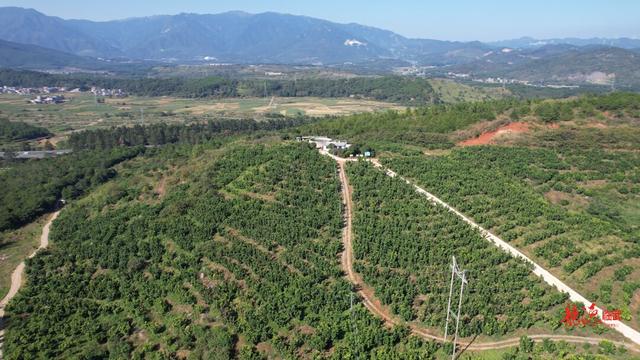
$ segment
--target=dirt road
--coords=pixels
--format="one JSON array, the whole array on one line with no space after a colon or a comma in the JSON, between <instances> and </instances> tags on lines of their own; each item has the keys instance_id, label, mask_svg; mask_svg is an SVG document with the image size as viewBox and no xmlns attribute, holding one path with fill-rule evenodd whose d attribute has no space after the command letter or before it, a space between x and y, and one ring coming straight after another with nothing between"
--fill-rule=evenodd
<instances>
[{"instance_id":1,"label":"dirt road","mask_svg":"<svg viewBox=\"0 0 640 360\"><path fill-rule=\"evenodd\" d=\"M396 325L403 324L408 326L414 334L429 340L443 341L442 336L431 331L414 322L405 322L399 319L376 298L373 290L364 282L359 274L355 272L353 265L354 259L352 242L353 238L352 221L353 208L351 192L345 167L346 163L352 159L343 159L330 155L338 163L339 177L341 182L343 202L345 206L345 226L343 230L343 241L344 249L341 259L341 264L348 278L356 287L365 307L374 314L385 321L385 325L390 327ZM460 347L467 350L476 351L507 348L519 345L520 338L512 338L493 342L475 342L469 343L472 339L461 339ZM569 343L586 343L597 345L603 340L608 339L566 335L544 334L528 335L529 338L539 341L545 339L557 341L563 340ZM623 346L632 351L640 352L640 346L624 342L612 341L617 346ZM382 168L378 161L372 160L375 166ZM385 171L390 176L397 176L390 170Z\"/></svg>"},{"instance_id":2,"label":"dirt road","mask_svg":"<svg viewBox=\"0 0 640 360\"><path fill-rule=\"evenodd\" d=\"M2 357L2 350L1 350L4 338L4 324L3 324L6 306L9 302L18 292L23 282L23 277L25 265L23 260L14 270L11 277L11 283L9 291L5 297L0 302L0 360ZM28 257L29 259L34 257L40 249L48 247L49 241L49 232L51 224L58 217L60 210L51 215L48 221L44 226L40 239L39 247L32 253Z\"/></svg>"}]
</instances>

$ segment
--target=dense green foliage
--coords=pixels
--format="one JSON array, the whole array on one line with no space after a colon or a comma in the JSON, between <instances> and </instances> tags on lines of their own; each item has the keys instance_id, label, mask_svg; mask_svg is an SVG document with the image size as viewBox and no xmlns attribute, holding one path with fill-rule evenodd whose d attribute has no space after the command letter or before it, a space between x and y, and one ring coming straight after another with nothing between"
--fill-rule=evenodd
<instances>
[{"instance_id":1,"label":"dense green foliage","mask_svg":"<svg viewBox=\"0 0 640 360\"><path fill-rule=\"evenodd\" d=\"M304 145L273 147L254 146L223 150L208 150L206 146L163 147L148 150L143 156L123 164L119 176L86 198L67 207L52 227L53 247L29 261L27 286L10 305L5 348L6 359L20 359L24 354L48 358L175 358L181 356L197 359L326 357L335 359L368 357L393 358L399 351L413 357L431 358L439 346L409 336L406 329L387 330L355 299L354 309L350 310L351 287L340 270L338 254L341 250L342 208L335 164ZM148 181L177 176L163 196L153 189Z\"/></svg>"},{"instance_id":2,"label":"dense green foliage","mask_svg":"<svg viewBox=\"0 0 640 360\"><path fill-rule=\"evenodd\" d=\"M426 80L395 76L375 77L359 77L348 79L303 79L295 81L291 80L242 80L219 77L210 77L193 79L176 77L170 78L122 78L80 75L54 75L28 71L0 70L0 84L10 86L38 87L43 86L64 86L72 88L87 88L93 86L108 88L119 88L136 95L151 96L164 96L168 95L193 98L210 97L223 98L244 96L255 97L271 96L290 97L312 96L317 97L358 97L404 103L421 104L438 102L432 88Z\"/></svg>"},{"instance_id":3,"label":"dense green foliage","mask_svg":"<svg viewBox=\"0 0 640 360\"><path fill-rule=\"evenodd\" d=\"M423 146L429 148L451 148L453 144L446 134L452 131L461 129L478 122L483 121L494 120L497 115L514 105L515 101L490 101L492 102L465 103L450 105L437 105L406 110L401 112L393 111L371 114L361 114L319 122L302 127L300 133L322 134L330 136L343 137L355 142L368 143L372 141L382 141Z\"/></svg>"},{"instance_id":4,"label":"dense green foliage","mask_svg":"<svg viewBox=\"0 0 640 360\"><path fill-rule=\"evenodd\" d=\"M91 187L106 181L116 174L113 166L123 161L136 156L145 148L128 148L104 152L85 152L57 157L12 164L10 168L0 173L0 230L15 228L31 221L36 217L52 210L60 198L71 199L78 197Z\"/></svg>"},{"instance_id":5,"label":"dense green foliage","mask_svg":"<svg viewBox=\"0 0 640 360\"><path fill-rule=\"evenodd\" d=\"M396 102L420 104L433 103L438 101L431 86L426 80L409 78L397 76L387 76L383 77L358 77L347 79L305 79L294 81L268 81L266 90L268 95L287 97L311 96L318 97L359 97ZM248 88L254 96L259 96L261 82L255 81L244 85Z\"/></svg>"},{"instance_id":6,"label":"dense green foliage","mask_svg":"<svg viewBox=\"0 0 640 360\"><path fill-rule=\"evenodd\" d=\"M396 313L406 320L416 319L431 327L444 328L449 290L451 256L455 256L461 267L468 270L468 288L462 305L461 336L470 336L475 334L502 335L519 328L528 328L539 322L545 322L554 328L559 321L551 310L566 300L566 295L551 289L534 276L527 265L498 249L455 215L443 208L432 204L424 197L417 194L411 186L399 179L391 178L363 161L349 167L350 180L354 190L353 197L356 206L354 220L356 268L375 289L376 295Z\"/></svg>"},{"instance_id":7,"label":"dense green foliage","mask_svg":"<svg viewBox=\"0 0 640 360\"><path fill-rule=\"evenodd\" d=\"M314 121L313 118L300 118L288 118L273 120L257 121L248 119L240 120L221 119L200 124L183 125L179 124L168 125L163 123L145 126L137 125L130 127L125 126L106 129L88 130L71 134L67 143L74 149L107 149L120 146L154 145L160 145L176 143L193 144L203 143L209 140L243 132L252 132L260 130L274 130L297 126Z\"/></svg>"},{"instance_id":8,"label":"dense green foliage","mask_svg":"<svg viewBox=\"0 0 640 360\"><path fill-rule=\"evenodd\" d=\"M513 96L520 99L535 99L566 98L574 96L578 96L584 94L602 94L610 92L611 90L610 86L594 85L590 85L584 84L578 87L563 87L559 88L551 87L540 87L518 84L507 84L506 87ZM480 85L483 86L495 87L503 85Z\"/></svg>"},{"instance_id":9,"label":"dense green foliage","mask_svg":"<svg viewBox=\"0 0 640 360\"><path fill-rule=\"evenodd\" d=\"M509 117L512 120L521 120L529 117L552 123L571 120L603 117L607 113L621 119L630 118L640 119L640 94L628 93L615 93L601 96L587 95L576 99L564 100L505 100L428 106L400 111L389 111L382 113L354 115L320 122L301 127L299 134L319 134L348 139L354 142L367 143L374 141L389 143L414 145L430 149L449 148L454 146L451 133L481 122ZM629 147L640 133L637 128L629 127L623 131L594 129L544 132L539 141L552 143L556 146L574 146L580 141L589 138L594 141L583 141L586 145L592 147L597 146L602 142L613 147Z\"/></svg>"},{"instance_id":10,"label":"dense green foliage","mask_svg":"<svg viewBox=\"0 0 640 360\"><path fill-rule=\"evenodd\" d=\"M9 121L8 119L0 118L0 143L7 142L28 140L47 136L51 135L47 129L22 122Z\"/></svg>"},{"instance_id":11,"label":"dense green foliage","mask_svg":"<svg viewBox=\"0 0 640 360\"><path fill-rule=\"evenodd\" d=\"M640 257L640 230L634 212L640 199L640 156L632 152L610 152L600 149L546 149L491 147L474 147L454 151L450 156L397 158L386 162L393 169L416 180L420 184L503 238L528 251L539 262L553 268L579 288L585 281L598 275L596 282L604 283L619 280L601 277L602 270ZM612 300L610 291L602 290L603 295L591 294L592 287L586 293L595 299L599 299L608 307L626 309L630 298L617 292ZM623 277L626 271L622 270L617 276Z\"/></svg>"}]
</instances>

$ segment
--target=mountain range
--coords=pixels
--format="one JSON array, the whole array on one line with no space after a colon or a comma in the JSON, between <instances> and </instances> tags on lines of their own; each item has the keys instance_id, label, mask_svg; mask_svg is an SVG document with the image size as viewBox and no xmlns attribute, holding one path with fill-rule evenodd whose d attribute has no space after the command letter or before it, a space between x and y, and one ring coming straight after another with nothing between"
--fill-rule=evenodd
<instances>
[{"instance_id":1,"label":"mountain range","mask_svg":"<svg viewBox=\"0 0 640 360\"><path fill-rule=\"evenodd\" d=\"M183 61L204 60L212 62L306 64L329 64L368 61L374 59L399 58L410 61L425 59L438 62L453 63L482 53L489 48L486 44L416 39L409 39L389 31L355 24L340 24L308 17L274 13L249 14L242 12L230 12L218 14L187 14L169 15L101 22L82 20L66 20L45 15L35 10L12 7L0 8L0 39L13 42L35 45L84 56L111 58L122 57L170 61Z\"/></svg>"},{"instance_id":2,"label":"mountain range","mask_svg":"<svg viewBox=\"0 0 640 360\"><path fill-rule=\"evenodd\" d=\"M548 45L538 48L513 49L508 48L498 51L492 51L485 54L478 60L464 64L447 67L448 71L471 74L477 77L499 77L537 83L614 85L620 88L635 89L640 89L640 53L635 49L625 49L617 47L593 45L579 46L562 44L558 45Z\"/></svg>"},{"instance_id":3,"label":"mountain range","mask_svg":"<svg viewBox=\"0 0 640 360\"><path fill-rule=\"evenodd\" d=\"M583 46L598 45L602 46L615 47L627 49L640 49L640 39L622 38L588 38L584 39L580 38L567 38L545 39L537 39L529 37L523 37L518 39L506 40L487 43L490 45L500 47L507 47L524 49L527 48L537 48L549 45L557 45L562 44L566 45Z\"/></svg>"},{"instance_id":4,"label":"mountain range","mask_svg":"<svg viewBox=\"0 0 640 360\"><path fill-rule=\"evenodd\" d=\"M13 42L35 45L82 56L183 61L201 60L238 63L331 64L350 62L354 63L379 59L399 59L414 63L434 65L457 64L474 60L499 45L476 42L461 42L424 39L410 39L390 31L356 24L343 24L302 16L274 13L251 14L237 11L218 14L189 14L167 15L100 22L84 20L67 20L43 14L35 10L16 7L2 7L0 11L0 39Z\"/></svg>"},{"instance_id":5,"label":"mountain range","mask_svg":"<svg viewBox=\"0 0 640 360\"><path fill-rule=\"evenodd\" d=\"M34 45L18 43L0 40L0 66L19 69L46 69L69 68L74 68L90 70L95 69L95 70L108 68L112 66L110 62L88 57L76 55L61 51L42 47Z\"/></svg>"},{"instance_id":6,"label":"mountain range","mask_svg":"<svg viewBox=\"0 0 640 360\"><path fill-rule=\"evenodd\" d=\"M7 67L39 68L72 66L94 68L127 60L145 60L180 63L188 62L254 64L258 63L338 65L365 64L379 64L436 66L451 71L469 73L480 76L499 76L537 81L544 80L596 83L605 83L612 77L619 79L628 78L631 83L640 83L640 40L627 38L609 39L600 38L586 39L567 38L542 40L528 37L489 43L445 41L428 39L411 39L390 31L353 23L341 24L315 18L269 12L258 14L251 14L237 11L218 14L191 14L165 15L100 22L84 20L67 20L43 14L35 10L16 7L0 7L0 64Z\"/></svg>"}]
</instances>

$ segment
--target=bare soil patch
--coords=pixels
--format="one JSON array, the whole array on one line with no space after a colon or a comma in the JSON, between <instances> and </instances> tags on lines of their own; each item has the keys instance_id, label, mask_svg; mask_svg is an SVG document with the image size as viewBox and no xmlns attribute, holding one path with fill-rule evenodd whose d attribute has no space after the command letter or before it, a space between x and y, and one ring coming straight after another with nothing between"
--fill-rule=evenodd
<instances>
[{"instance_id":1,"label":"bare soil patch","mask_svg":"<svg viewBox=\"0 0 640 360\"><path fill-rule=\"evenodd\" d=\"M465 140L458 143L459 146L472 146L492 144L497 137L509 134L520 133L525 133L529 131L529 124L522 122L515 122L501 127L493 131L486 132L475 138Z\"/></svg>"},{"instance_id":2,"label":"bare soil patch","mask_svg":"<svg viewBox=\"0 0 640 360\"><path fill-rule=\"evenodd\" d=\"M159 198L163 198L166 193L166 184L167 178L165 177L163 177L157 185L156 189L154 191L158 196Z\"/></svg>"},{"instance_id":3,"label":"bare soil patch","mask_svg":"<svg viewBox=\"0 0 640 360\"><path fill-rule=\"evenodd\" d=\"M589 201L583 197L559 191L551 190L544 194L545 198L554 204L560 204L564 200L568 201L571 205L584 206L588 205Z\"/></svg>"},{"instance_id":4,"label":"bare soil patch","mask_svg":"<svg viewBox=\"0 0 640 360\"><path fill-rule=\"evenodd\" d=\"M594 188L601 187L607 184L609 182L606 180L588 180L586 181L578 182L579 185L586 188Z\"/></svg>"}]
</instances>

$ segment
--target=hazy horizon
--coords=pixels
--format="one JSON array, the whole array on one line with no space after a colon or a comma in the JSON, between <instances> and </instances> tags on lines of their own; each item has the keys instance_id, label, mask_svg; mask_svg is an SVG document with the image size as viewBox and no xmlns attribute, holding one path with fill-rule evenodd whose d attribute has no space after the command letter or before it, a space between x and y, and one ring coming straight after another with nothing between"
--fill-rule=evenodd
<instances>
[{"instance_id":1,"label":"hazy horizon","mask_svg":"<svg viewBox=\"0 0 640 360\"><path fill-rule=\"evenodd\" d=\"M213 14L235 11L241 11L253 14L272 12L306 16L341 23L354 23L389 30L410 38L424 38L455 41L471 41L475 40L487 42L531 37L538 39L563 38L618 38L623 37L640 39L640 24L634 14L640 13L640 2L618 1L615 7L604 1L596 0L579 1L569 0L560 4L545 0L529 4L517 4L501 1L493 1L477 4L467 0L432 4L411 0L396 1L393 7L375 2L356 1L345 3L332 0L321 3L303 3L291 1L281 1L276 4L266 4L257 0L229 1L218 1L214 4L198 0L185 0L178 4L164 0L154 2L152 7L140 2L126 2L122 0L114 0L108 3L94 3L89 7L77 0L73 0L62 3L44 3L38 0L22 1L10 1L0 0L0 6L13 6L34 9L47 15L60 17L64 19L79 19L97 21L107 21L159 15L174 15L182 13Z\"/></svg>"}]
</instances>

